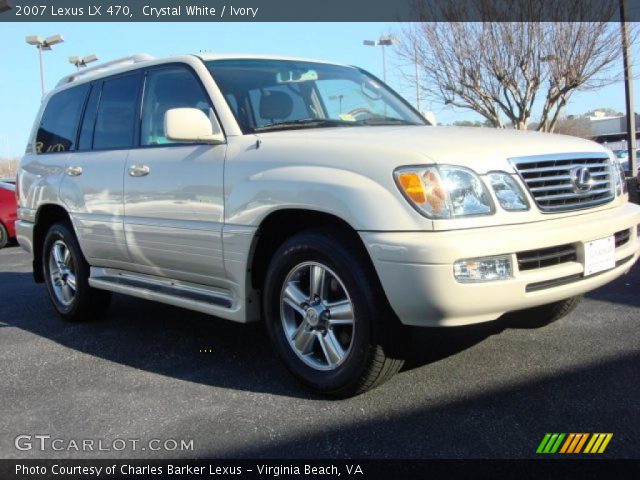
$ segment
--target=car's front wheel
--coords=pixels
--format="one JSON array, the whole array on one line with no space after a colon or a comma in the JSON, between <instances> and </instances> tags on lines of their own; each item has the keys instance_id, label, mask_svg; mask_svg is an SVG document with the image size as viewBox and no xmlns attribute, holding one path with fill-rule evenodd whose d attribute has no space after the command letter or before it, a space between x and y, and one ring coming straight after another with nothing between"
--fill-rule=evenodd
<instances>
[{"instance_id":1,"label":"car's front wheel","mask_svg":"<svg viewBox=\"0 0 640 480\"><path fill-rule=\"evenodd\" d=\"M269 334L278 352L288 368L303 383L320 392L342 397L358 394L377 386L395 374L402 366L402 360L388 357L380 341L388 308L374 277L375 273L362 257L356 245L346 237L338 238L321 231L314 231L296 235L283 244L272 259L263 294L263 309Z\"/></svg>"},{"instance_id":2,"label":"car's front wheel","mask_svg":"<svg viewBox=\"0 0 640 480\"><path fill-rule=\"evenodd\" d=\"M58 223L51 226L45 238L42 257L44 277L51 302L59 315L68 320L75 321L85 321L94 319L104 312L109 306L111 293L90 287L88 283L90 268L84 257L74 234L66 223Z\"/></svg>"}]
</instances>

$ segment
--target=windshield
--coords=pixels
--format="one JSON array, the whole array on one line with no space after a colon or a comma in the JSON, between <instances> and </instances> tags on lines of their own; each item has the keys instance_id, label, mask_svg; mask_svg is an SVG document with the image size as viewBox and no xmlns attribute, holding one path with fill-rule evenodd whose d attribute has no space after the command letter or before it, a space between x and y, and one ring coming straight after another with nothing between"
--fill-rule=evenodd
<instances>
[{"instance_id":1,"label":"windshield","mask_svg":"<svg viewBox=\"0 0 640 480\"><path fill-rule=\"evenodd\" d=\"M207 65L227 101L244 133L301 128L312 128L373 125L427 125L428 123L399 96L378 80L357 68L302 61L252 59L211 60Z\"/></svg>"}]
</instances>

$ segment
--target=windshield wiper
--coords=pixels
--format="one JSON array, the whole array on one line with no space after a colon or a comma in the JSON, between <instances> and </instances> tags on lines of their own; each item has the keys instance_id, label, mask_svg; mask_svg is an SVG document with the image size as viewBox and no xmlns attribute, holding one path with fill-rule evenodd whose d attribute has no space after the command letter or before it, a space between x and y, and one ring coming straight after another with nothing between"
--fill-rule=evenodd
<instances>
[{"instance_id":1,"label":"windshield wiper","mask_svg":"<svg viewBox=\"0 0 640 480\"><path fill-rule=\"evenodd\" d=\"M254 132L260 132L284 129L307 128L336 127L334 126L350 126L357 125L357 122L352 122L340 120L315 118L309 118L307 119L302 119L279 122L268 124L254 128Z\"/></svg>"},{"instance_id":2,"label":"windshield wiper","mask_svg":"<svg viewBox=\"0 0 640 480\"><path fill-rule=\"evenodd\" d=\"M362 125L421 125L418 123L412 122L394 117L382 116L373 116L358 121L357 124Z\"/></svg>"}]
</instances>

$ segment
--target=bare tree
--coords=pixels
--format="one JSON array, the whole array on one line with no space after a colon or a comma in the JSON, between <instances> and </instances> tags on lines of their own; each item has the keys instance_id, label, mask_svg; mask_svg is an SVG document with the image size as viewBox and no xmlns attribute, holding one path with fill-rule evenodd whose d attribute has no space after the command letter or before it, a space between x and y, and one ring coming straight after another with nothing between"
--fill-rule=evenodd
<instances>
[{"instance_id":1,"label":"bare tree","mask_svg":"<svg viewBox=\"0 0 640 480\"><path fill-rule=\"evenodd\" d=\"M555 126L554 132L557 133L579 137L589 139L593 139L593 134L590 127L588 117L569 117L558 120Z\"/></svg>"},{"instance_id":2,"label":"bare tree","mask_svg":"<svg viewBox=\"0 0 640 480\"><path fill-rule=\"evenodd\" d=\"M4 178L15 177L17 169L18 159L4 158L0 158L0 178Z\"/></svg>"},{"instance_id":3,"label":"bare tree","mask_svg":"<svg viewBox=\"0 0 640 480\"><path fill-rule=\"evenodd\" d=\"M409 61L416 61L421 69L420 90L432 101L475 111L496 127L527 129L535 108L538 112L537 130L553 131L565 106L574 92L580 90L597 89L620 78L612 73L612 66L620 59L620 39L617 24L604 21L565 22L519 21L497 22L428 22L412 24L401 32L402 42L398 48L401 57ZM578 19L584 4L583 0L565 0L563 7L576 10L572 14ZM542 12L527 11L522 14L527 18L543 18ZM488 6L492 3L485 0L475 4ZM453 12L452 17L462 18L460 12ZM591 12L583 12L585 17L595 17ZM602 11L600 18L612 18Z\"/></svg>"}]
</instances>

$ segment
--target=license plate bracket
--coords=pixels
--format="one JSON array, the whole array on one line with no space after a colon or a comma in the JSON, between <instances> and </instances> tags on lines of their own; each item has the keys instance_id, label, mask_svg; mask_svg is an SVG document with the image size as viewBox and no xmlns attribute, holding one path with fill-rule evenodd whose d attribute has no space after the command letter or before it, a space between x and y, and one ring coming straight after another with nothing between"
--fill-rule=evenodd
<instances>
[{"instance_id":1,"label":"license plate bracket","mask_svg":"<svg viewBox=\"0 0 640 480\"><path fill-rule=\"evenodd\" d=\"M584 276L586 277L604 271L609 270L615 267L615 237L612 235L607 237L583 243L584 251Z\"/></svg>"}]
</instances>

